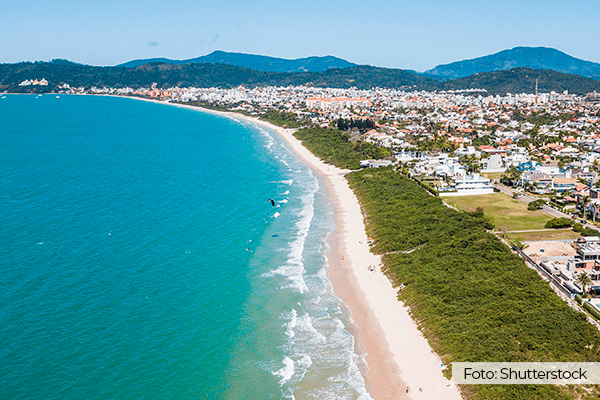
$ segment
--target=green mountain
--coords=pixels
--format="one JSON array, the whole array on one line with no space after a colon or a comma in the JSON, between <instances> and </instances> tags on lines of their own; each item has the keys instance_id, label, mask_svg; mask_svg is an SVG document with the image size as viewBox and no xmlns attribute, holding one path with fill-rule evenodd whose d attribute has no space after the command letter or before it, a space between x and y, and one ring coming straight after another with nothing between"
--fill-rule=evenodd
<instances>
[{"instance_id":1,"label":"green mountain","mask_svg":"<svg viewBox=\"0 0 600 400\"><path fill-rule=\"evenodd\" d=\"M507 71L498 71L476 74L471 76L444 82L440 82L406 70L382 68L367 66L331 69L321 72L278 72L260 71L231 65L202 63L182 64L148 63L137 67L99 67L77 64L62 60L51 62L26 62L14 64L0 64L0 91L13 92L44 92L57 91L59 85L67 84L73 87L149 87L154 84L161 88L175 87L215 87L230 88L242 85L247 87L270 86L308 85L318 87L370 89L374 87L429 91L440 90L486 89L490 94L523 93L534 93L537 78L539 92L562 92L567 89L571 93L584 94L594 91L600 91L600 81L575 75L546 70L535 70L527 68L517 68ZM19 86L22 81L45 78L48 82L49 86Z\"/></svg>"},{"instance_id":2,"label":"green mountain","mask_svg":"<svg viewBox=\"0 0 600 400\"><path fill-rule=\"evenodd\" d=\"M567 74L550 70L540 70L528 68L515 68L507 71L498 71L479 73L466 77L439 83L438 90L458 90L470 88L486 89L488 94L497 95L504 95L508 93L518 94L519 93L535 93L536 83L536 78L538 81L538 93L548 93L554 91L558 93L563 93L567 89L570 93L583 95L593 91L600 91L600 81L595 79L587 78L573 74Z\"/></svg>"},{"instance_id":3,"label":"green mountain","mask_svg":"<svg viewBox=\"0 0 600 400\"><path fill-rule=\"evenodd\" d=\"M416 87L434 90L438 82L404 70L361 66L339 69L332 69L322 72L306 72L288 73L260 71L224 64L174 64L152 63L130 68L122 67L98 67L67 63L51 63L43 62L6 64L0 65L0 90L18 92L55 90L57 86L66 83L73 87L148 87L155 83L160 87L221 87L228 88L244 85L248 87L267 86L310 85L321 87L328 87L369 89L373 87L412 88ZM18 86L22 81L46 78L49 83L47 87Z\"/></svg>"},{"instance_id":4,"label":"green mountain","mask_svg":"<svg viewBox=\"0 0 600 400\"><path fill-rule=\"evenodd\" d=\"M566 73L575 74L589 78L600 79L600 64L578 59L555 49L543 47L516 47L512 49L502 51L491 55L437 66L430 70L424 72L425 76L436 77L441 80L450 80L470 76L477 73L506 70L521 67L535 69L543 69Z\"/></svg>"},{"instance_id":5,"label":"green mountain","mask_svg":"<svg viewBox=\"0 0 600 400\"><path fill-rule=\"evenodd\" d=\"M134 60L116 66L130 68L140 66L144 64L156 62L181 65L182 64L202 63L225 64L239 66L261 71L280 72L319 72L334 68L348 68L356 65L345 60L331 56L302 58L292 60L265 56L248 54L219 51L215 51L207 55L195 58L184 60L173 60L162 58L139 60Z\"/></svg>"}]
</instances>

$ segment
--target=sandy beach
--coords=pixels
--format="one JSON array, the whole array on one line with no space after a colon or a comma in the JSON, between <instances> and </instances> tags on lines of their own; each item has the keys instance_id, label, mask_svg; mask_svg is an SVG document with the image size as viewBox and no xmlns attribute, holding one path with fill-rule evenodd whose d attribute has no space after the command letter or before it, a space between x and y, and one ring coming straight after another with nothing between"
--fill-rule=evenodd
<instances>
[{"instance_id":1,"label":"sandy beach","mask_svg":"<svg viewBox=\"0 0 600 400\"><path fill-rule=\"evenodd\" d=\"M353 325L352 331L356 339L357 353L365 355L367 367L363 372L370 395L375 399L461 399L457 386L442 376L442 366L439 357L433 353L429 345L410 316L409 311L397 298L397 291L386 276L381 272L381 258L370 252L362 212L358 200L349 186L344 176L348 171L324 163L303 146L292 134L292 130L280 128L267 122L239 114L200 109L204 111L263 126L278 133L295 153L321 176L325 182L333 203L337 229L328 239L331 249L328 255L329 273L335 291L350 308ZM171 105L200 110L196 107L177 104ZM371 265L376 267L374 272L368 269Z\"/></svg>"}]
</instances>

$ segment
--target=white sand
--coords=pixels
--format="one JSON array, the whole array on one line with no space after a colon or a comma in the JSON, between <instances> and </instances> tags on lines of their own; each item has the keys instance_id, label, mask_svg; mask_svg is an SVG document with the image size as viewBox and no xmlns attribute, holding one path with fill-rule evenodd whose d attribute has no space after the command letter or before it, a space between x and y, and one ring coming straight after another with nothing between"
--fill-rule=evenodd
<instances>
[{"instance_id":1,"label":"white sand","mask_svg":"<svg viewBox=\"0 0 600 400\"><path fill-rule=\"evenodd\" d=\"M343 262L353 274L361 293L377 321L385 338L367 337L366 340L375 341L390 353L397 366L394 370L399 371L401 381L408 385L410 399L461 399L457 386L442 376L441 360L434 353L410 316L408 309L397 299L396 292L389 280L380 270L381 258L370 252L363 217L359 203L344 177L346 171L324 163L314 155L292 136L292 130L284 129L260 120L235 113L225 113L202 109L202 111L218 114L264 126L278 133L286 142L308 165L325 178L336 208L336 217L338 232L339 250L344 256ZM377 272L369 272L368 265L377 265ZM198 110L196 107L175 104L178 106Z\"/></svg>"}]
</instances>

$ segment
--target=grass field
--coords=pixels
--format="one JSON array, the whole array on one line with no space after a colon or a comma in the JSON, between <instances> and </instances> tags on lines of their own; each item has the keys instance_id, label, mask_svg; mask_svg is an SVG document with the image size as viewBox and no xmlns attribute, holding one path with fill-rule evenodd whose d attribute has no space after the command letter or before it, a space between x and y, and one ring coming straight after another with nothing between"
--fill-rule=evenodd
<instances>
[{"instance_id":1,"label":"grass field","mask_svg":"<svg viewBox=\"0 0 600 400\"><path fill-rule=\"evenodd\" d=\"M495 180L499 180L501 177L503 173L504 172L485 172L487 173L482 173L481 175L488 178L488 179Z\"/></svg>"},{"instance_id":2,"label":"grass field","mask_svg":"<svg viewBox=\"0 0 600 400\"><path fill-rule=\"evenodd\" d=\"M495 194L469 196L447 197L444 201L460 210L474 211L479 207L483 208L484 214L492 219L497 229L506 231L525 230L544 229L545 223L552 218L541 211L529 211L526 204L510 197L502 193L493 193Z\"/></svg>"},{"instance_id":3,"label":"grass field","mask_svg":"<svg viewBox=\"0 0 600 400\"><path fill-rule=\"evenodd\" d=\"M506 238L508 242L519 241L523 242L526 241L533 241L556 240L560 240L575 239L581 236L579 234L569 229L560 229L562 230L547 231L533 232L511 233L507 233Z\"/></svg>"}]
</instances>

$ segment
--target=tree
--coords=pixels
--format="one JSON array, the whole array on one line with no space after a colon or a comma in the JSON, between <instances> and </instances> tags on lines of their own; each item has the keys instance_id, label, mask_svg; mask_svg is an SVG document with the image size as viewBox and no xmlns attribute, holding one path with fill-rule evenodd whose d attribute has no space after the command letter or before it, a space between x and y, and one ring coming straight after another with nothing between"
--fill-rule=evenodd
<instances>
[{"instance_id":1,"label":"tree","mask_svg":"<svg viewBox=\"0 0 600 400\"><path fill-rule=\"evenodd\" d=\"M466 170L471 173L475 172L479 172L479 171L481 167L477 158L474 154L470 154L468 155L464 155L459 158L459 162L464 165L466 166Z\"/></svg>"},{"instance_id":2,"label":"tree","mask_svg":"<svg viewBox=\"0 0 600 400\"><path fill-rule=\"evenodd\" d=\"M590 197L586 195L581 198L582 199L583 207L583 218L585 221L586 217L586 212L587 204L589 203L590 199Z\"/></svg>"},{"instance_id":3,"label":"tree","mask_svg":"<svg viewBox=\"0 0 600 400\"><path fill-rule=\"evenodd\" d=\"M585 272L580 272L575 279L575 283L579 285L582 289L583 293L586 294L587 292L587 287L591 285L592 281L591 277Z\"/></svg>"},{"instance_id":4,"label":"tree","mask_svg":"<svg viewBox=\"0 0 600 400\"><path fill-rule=\"evenodd\" d=\"M573 222L571 219L567 218L554 218L546 222L545 227L545 228L550 229L559 229L571 227L573 226Z\"/></svg>"},{"instance_id":5,"label":"tree","mask_svg":"<svg viewBox=\"0 0 600 400\"><path fill-rule=\"evenodd\" d=\"M527 208L528 208L529 211L535 211L541 208L542 208L542 206L546 204L545 200L541 199L537 200L536 200L529 203Z\"/></svg>"},{"instance_id":6,"label":"tree","mask_svg":"<svg viewBox=\"0 0 600 400\"><path fill-rule=\"evenodd\" d=\"M517 170L517 168L513 165L511 165L502 175L500 179L501 183L507 186L513 186L511 187L517 186L518 182L519 182L521 177L522 171Z\"/></svg>"},{"instance_id":7,"label":"tree","mask_svg":"<svg viewBox=\"0 0 600 400\"><path fill-rule=\"evenodd\" d=\"M598 230L588 227L587 227L583 229L580 234L585 237L594 236L600 236L600 232Z\"/></svg>"}]
</instances>

